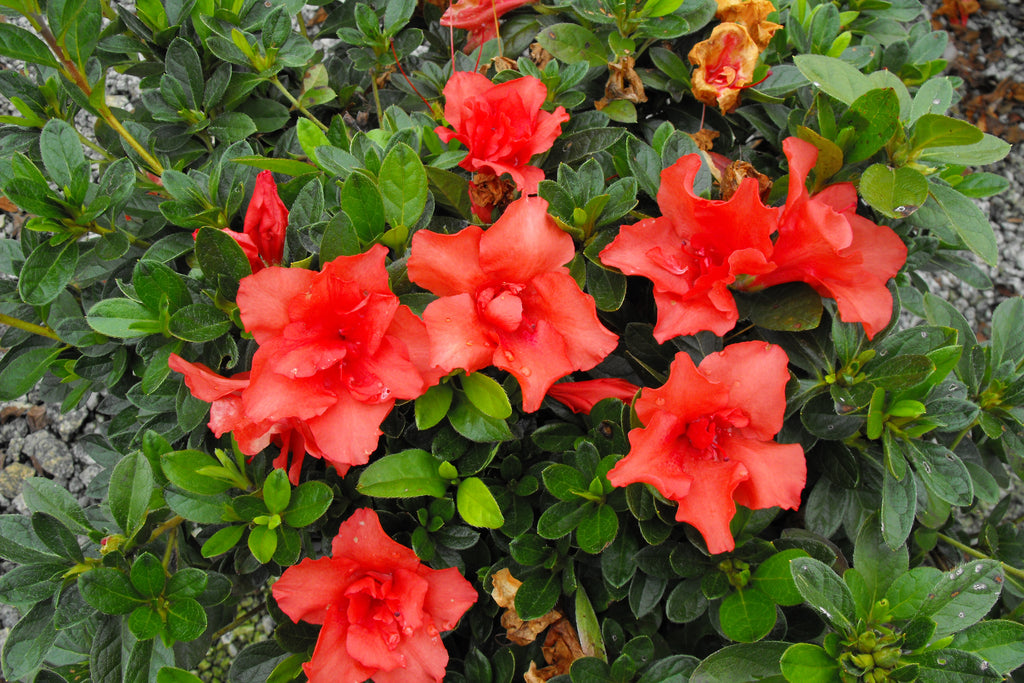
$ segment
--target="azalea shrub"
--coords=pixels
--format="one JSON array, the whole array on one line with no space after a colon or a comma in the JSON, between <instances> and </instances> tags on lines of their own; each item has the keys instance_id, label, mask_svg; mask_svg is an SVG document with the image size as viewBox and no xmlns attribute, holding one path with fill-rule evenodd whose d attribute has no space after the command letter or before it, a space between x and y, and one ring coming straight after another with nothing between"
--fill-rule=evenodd
<instances>
[{"instance_id":1,"label":"azalea shrub","mask_svg":"<svg viewBox=\"0 0 1024 683\"><path fill-rule=\"evenodd\" d=\"M189 683L220 637L252 617L272 617L273 636L247 645L228 664L230 682L639 682L787 680L793 682L1000 681L1024 664L1024 536L1007 510L1024 468L1024 299L1005 299L978 330L921 275L939 271L981 288L999 257L994 231L974 200L1005 190L1007 180L980 168L1006 156L1010 145L949 114L960 82L943 75L946 34L932 30L917 0L562 0L352 1L157 0L1 0L0 53L19 65L0 74L13 113L0 118L0 193L29 216L17 237L0 240L1 396L13 400L29 391L70 411L98 391L107 429L78 442L102 469L81 500L42 475L23 485L28 515L0 515L0 598L23 614L3 645L2 676L9 681ZM127 110L106 99L106 80L115 72L139 77L140 94Z\"/></svg>"}]
</instances>

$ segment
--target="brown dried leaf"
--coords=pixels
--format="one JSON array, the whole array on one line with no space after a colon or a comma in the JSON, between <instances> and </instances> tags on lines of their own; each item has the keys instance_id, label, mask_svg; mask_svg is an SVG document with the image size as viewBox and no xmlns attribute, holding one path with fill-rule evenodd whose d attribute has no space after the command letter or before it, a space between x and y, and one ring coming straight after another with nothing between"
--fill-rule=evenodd
<instances>
[{"instance_id":1,"label":"brown dried leaf","mask_svg":"<svg viewBox=\"0 0 1024 683\"><path fill-rule=\"evenodd\" d=\"M557 610L553 610L539 618L524 622L515 611L514 602L515 595L522 583L514 578L507 568L495 573L492 577L493 588L491 593L493 598L498 605L506 610L501 618L501 624L506 630L508 639L517 645L524 646L534 642L539 634L552 624L562 619L563 615Z\"/></svg>"}]
</instances>

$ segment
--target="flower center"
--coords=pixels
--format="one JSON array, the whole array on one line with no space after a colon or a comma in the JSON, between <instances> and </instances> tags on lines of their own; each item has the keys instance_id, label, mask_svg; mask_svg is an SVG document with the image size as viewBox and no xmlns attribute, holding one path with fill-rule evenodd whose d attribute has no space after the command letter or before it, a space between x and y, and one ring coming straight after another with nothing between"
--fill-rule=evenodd
<instances>
[{"instance_id":1,"label":"flower center","mask_svg":"<svg viewBox=\"0 0 1024 683\"><path fill-rule=\"evenodd\" d=\"M403 635L410 635L414 630L406 624L399 595L393 591L391 575L375 572L368 572L366 576L352 583L344 593L348 599L347 616L350 624L359 624L371 632L378 633L388 649L393 650L400 644Z\"/></svg>"},{"instance_id":2,"label":"flower center","mask_svg":"<svg viewBox=\"0 0 1024 683\"><path fill-rule=\"evenodd\" d=\"M748 421L745 415L735 409L729 409L696 418L687 424L684 431L678 438L689 445L688 451L703 459L725 462L729 461L729 457L722 453L720 439L732 433L734 427L743 427Z\"/></svg>"},{"instance_id":3,"label":"flower center","mask_svg":"<svg viewBox=\"0 0 1024 683\"><path fill-rule=\"evenodd\" d=\"M523 317L523 305L519 295L526 286L516 283L503 283L498 286L487 287L478 292L476 302L478 314L486 321L492 325L506 332L512 332L519 328Z\"/></svg>"}]
</instances>

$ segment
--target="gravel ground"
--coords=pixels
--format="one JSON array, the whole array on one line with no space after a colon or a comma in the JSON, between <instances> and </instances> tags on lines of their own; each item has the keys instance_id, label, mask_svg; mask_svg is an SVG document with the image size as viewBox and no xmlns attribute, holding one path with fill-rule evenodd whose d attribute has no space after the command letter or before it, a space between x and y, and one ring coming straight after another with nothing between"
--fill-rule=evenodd
<instances>
[{"instance_id":1,"label":"gravel ground","mask_svg":"<svg viewBox=\"0 0 1024 683\"><path fill-rule=\"evenodd\" d=\"M948 18L936 17L935 27L951 31L951 44L946 56L951 62L949 73L965 79L965 92L957 114L1016 144L1008 159L984 169L1008 177L1011 186L1005 193L981 202L996 227L1002 261L995 268L980 265L994 282L993 290L979 291L940 272L933 277L935 292L942 292L971 320L982 337L986 334L993 309L1006 297L1024 294L1024 156L1019 145L1024 135L1024 9L1013 0L991 0L968 19L965 26L950 25ZM87 503L91 503L89 485L101 469L77 441L83 435L100 432L109 418L98 395L90 398L81 408L61 416L58 405L48 403L45 391L37 389L21 399L0 404L0 513L23 513L27 511L20 492L23 480L31 476L49 476ZM138 79L112 73L107 83L108 98L119 107L130 109ZM5 238L17 235L25 216L0 211L0 232ZM0 605L0 648L8 629L16 623L19 615L12 607ZM932 11L940 6L940 0L925 0ZM10 103L0 99L2 113L10 112ZM0 60L2 68L18 68L9 61ZM9 563L1 562L0 573L9 567Z\"/></svg>"}]
</instances>

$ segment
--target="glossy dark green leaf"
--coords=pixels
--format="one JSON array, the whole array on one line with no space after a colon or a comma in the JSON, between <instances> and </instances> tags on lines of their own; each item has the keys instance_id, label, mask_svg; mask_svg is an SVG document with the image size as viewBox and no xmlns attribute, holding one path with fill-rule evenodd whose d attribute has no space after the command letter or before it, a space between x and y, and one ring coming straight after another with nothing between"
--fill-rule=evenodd
<instances>
[{"instance_id":1,"label":"glossy dark green leaf","mask_svg":"<svg viewBox=\"0 0 1024 683\"><path fill-rule=\"evenodd\" d=\"M520 618L526 621L542 617L553 609L561 592L561 581L558 574L540 574L528 577L517 590L515 597L515 609Z\"/></svg>"},{"instance_id":2,"label":"glossy dark green leaf","mask_svg":"<svg viewBox=\"0 0 1024 683\"><path fill-rule=\"evenodd\" d=\"M403 143L399 143L390 150L382 162L379 177L379 186L385 218L392 227L404 226L409 229L419 221L427 204L428 186L427 175L419 156L412 148Z\"/></svg>"},{"instance_id":3,"label":"glossy dark green leaf","mask_svg":"<svg viewBox=\"0 0 1024 683\"><path fill-rule=\"evenodd\" d=\"M609 61L609 55L605 42L601 40L590 31L582 26L572 23L559 23L547 27L537 35L537 41L556 58L567 64L585 62L592 66L601 66Z\"/></svg>"},{"instance_id":4,"label":"glossy dark green leaf","mask_svg":"<svg viewBox=\"0 0 1024 683\"><path fill-rule=\"evenodd\" d=\"M753 683L757 681L768 680L781 674L780 660L790 643L771 641L761 641L756 643L744 643L728 646L716 651L702 661L690 676L690 681L704 683Z\"/></svg>"},{"instance_id":5,"label":"glossy dark green leaf","mask_svg":"<svg viewBox=\"0 0 1024 683\"><path fill-rule=\"evenodd\" d=\"M790 563L790 568L797 590L808 604L822 615L825 620L838 630L851 629L855 618L855 604L849 589L834 571L822 562L809 557L793 559Z\"/></svg>"},{"instance_id":6,"label":"glossy dark green leaf","mask_svg":"<svg viewBox=\"0 0 1024 683\"><path fill-rule=\"evenodd\" d=\"M284 523L294 528L300 528L310 525L320 518L327 510L334 498L333 489L322 482L316 481L308 481L301 484L292 491L291 500L287 508L282 516Z\"/></svg>"},{"instance_id":7,"label":"glossy dark green leaf","mask_svg":"<svg viewBox=\"0 0 1024 683\"><path fill-rule=\"evenodd\" d=\"M930 617L936 624L935 638L959 631L975 623L985 616L998 599L1002 588L1004 577L1003 569L997 560L978 560L957 567L949 572L944 572L939 580L932 588L918 609L917 616Z\"/></svg>"},{"instance_id":8,"label":"glossy dark green leaf","mask_svg":"<svg viewBox=\"0 0 1024 683\"><path fill-rule=\"evenodd\" d=\"M143 599L134 588L125 573L117 569L105 567L97 567L79 575L78 581L79 589L84 599L91 605L104 613L114 615L127 614L141 604Z\"/></svg>"},{"instance_id":9,"label":"glossy dark green leaf","mask_svg":"<svg viewBox=\"0 0 1024 683\"><path fill-rule=\"evenodd\" d=\"M196 259L205 276L212 281L223 296L233 300L237 294L238 282L244 277L252 273L248 259L236 240L224 232L213 228L203 227L196 233L195 246Z\"/></svg>"},{"instance_id":10,"label":"glossy dark green leaf","mask_svg":"<svg viewBox=\"0 0 1024 683\"><path fill-rule=\"evenodd\" d=\"M389 498L407 498L427 495L437 497L443 496L448 489L448 481L437 472L441 461L426 451L418 449L410 449L385 456L371 463L361 474L357 488L364 495Z\"/></svg>"},{"instance_id":11,"label":"glossy dark green leaf","mask_svg":"<svg viewBox=\"0 0 1024 683\"><path fill-rule=\"evenodd\" d=\"M576 528L576 540L581 549L586 553L597 554L603 551L615 538L619 530L619 521L617 515L610 505L599 505L593 513L584 517Z\"/></svg>"},{"instance_id":12,"label":"glossy dark green leaf","mask_svg":"<svg viewBox=\"0 0 1024 683\"><path fill-rule=\"evenodd\" d=\"M765 637L774 626L777 618L775 603L764 593L754 587L749 587L743 590L737 590L726 597L719 606L719 619L723 633L732 640L739 642L754 642Z\"/></svg>"},{"instance_id":13,"label":"glossy dark green leaf","mask_svg":"<svg viewBox=\"0 0 1024 683\"><path fill-rule=\"evenodd\" d=\"M826 652L821 646L808 643L797 643L789 647L782 656L780 663L782 672L788 681L799 681L803 683L833 683L839 679L839 664L837 660Z\"/></svg>"},{"instance_id":14,"label":"glossy dark green leaf","mask_svg":"<svg viewBox=\"0 0 1024 683\"><path fill-rule=\"evenodd\" d=\"M505 441L514 438L506 421L491 417L481 412L467 400L457 400L448 412L448 417L452 426L459 434L473 441L483 443Z\"/></svg>"},{"instance_id":15,"label":"glossy dark green leaf","mask_svg":"<svg viewBox=\"0 0 1024 683\"><path fill-rule=\"evenodd\" d=\"M134 588L145 598L151 598L159 596L163 591L166 584L166 572L160 560L151 553L147 552L138 556L132 564L130 572L130 581Z\"/></svg>"},{"instance_id":16,"label":"glossy dark green leaf","mask_svg":"<svg viewBox=\"0 0 1024 683\"><path fill-rule=\"evenodd\" d=\"M12 59L57 68L58 63L44 42L30 32L14 24L5 22L0 24L0 54Z\"/></svg>"},{"instance_id":17,"label":"glossy dark green leaf","mask_svg":"<svg viewBox=\"0 0 1024 683\"><path fill-rule=\"evenodd\" d=\"M169 320L169 330L176 337L183 340L193 342L205 342L214 340L226 333L232 328L232 322L220 309L207 304L198 303L185 306L174 312Z\"/></svg>"},{"instance_id":18,"label":"glossy dark green leaf","mask_svg":"<svg viewBox=\"0 0 1024 683\"><path fill-rule=\"evenodd\" d=\"M41 601L31 608L11 629L4 644L2 661L4 677L10 680L20 680L36 671L42 664L58 636L58 631L53 627L54 609L50 601Z\"/></svg>"},{"instance_id":19,"label":"glossy dark green leaf","mask_svg":"<svg viewBox=\"0 0 1024 683\"><path fill-rule=\"evenodd\" d=\"M26 480L23 485L23 495L26 504L32 512L42 512L54 517L71 530L79 534L88 534L94 530L78 502L67 489L59 485L55 481L39 477L33 477Z\"/></svg>"},{"instance_id":20,"label":"glossy dark green leaf","mask_svg":"<svg viewBox=\"0 0 1024 683\"><path fill-rule=\"evenodd\" d=\"M132 535L144 522L147 514L148 506L154 485L154 476L149 460L139 452L134 452L122 458L112 472L108 497L111 514L128 536Z\"/></svg>"},{"instance_id":21,"label":"glossy dark green leaf","mask_svg":"<svg viewBox=\"0 0 1024 683\"><path fill-rule=\"evenodd\" d=\"M71 239L54 246L47 242L41 244L29 254L22 267L18 282L18 291L23 300L27 303L35 305L43 305L51 302L66 288L73 278L79 257L78 241Z\"/></svg>"},{"instance_id":22,"label":"glossy dark green leaf","mask_svg":"<svg viewBox=\"0 0 1024 683\"><path fill-rule=\"evenodd\" d=\"M189 641L199 637L206 628L207 622L206 614L201 605L193 599L172 600L167 610L166 623L168 633L172 638L182 641Z\"/></svg>"},{"instance_id":23,"label":"glossy dark green leaf","mask_svg":"<svg viewBox=\"0 0 1024 683\"><path fill-rule=\"evenodd\" d=\"M160 454L160 466L163 473L171 483L183 490L199 494L220 494L231 488L231 484L225 481L208 476L199 472L202 468L219 466L218 461L203 452L191 450L183 450Z\"/></svg>"}]
</instances>

